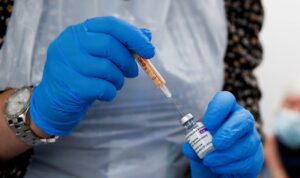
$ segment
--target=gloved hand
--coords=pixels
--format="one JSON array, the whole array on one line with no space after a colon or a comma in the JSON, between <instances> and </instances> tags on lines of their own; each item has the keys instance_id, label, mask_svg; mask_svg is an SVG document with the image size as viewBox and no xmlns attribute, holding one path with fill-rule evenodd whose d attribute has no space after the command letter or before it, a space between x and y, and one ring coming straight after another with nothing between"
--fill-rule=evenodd
<instances>
[{"instance_id":1,"label":"gloved hand","mask_svg":"<svg viewBox=\"0 0 300 178\"><path fill-rule=\"evenodd\" d=\"M198 157L190 145L186 142L183 146L183 153L190 159L192 178L212 178L216 177L245 178L256 178L263 164L264 157L263 156L263 149L260 137L255 127L253 115L237 103L235 98L230 92L220 92L211 101L203 118L203 123L211 133L213 136L213 143L215 150L205 156L203 160Z\"/></svg>"},{"instance_id":2,"label":"gloved hand","mask_svg":"<svg viewBox=\"0 0 300 178\"><path fill-rule=\"evenodd\" d=\"M68 27L57 39L52 42L48 48L47 58L41 83L34 89L31 100L30 109L30 114L32 119L38 127L50 135L57 135L61 136L68 135L71 131L80 121L86 112L88 108L96 99L104 101L111 101L116 95L117 90L122 88L124 81L124 77L132 78L138 76L138 67L131 53L134 52L145 58L152 58L154 55L154 47L150 42L151 35L149 31L145 29L139 29L132 25L113 17L101 17L87 20L82 23Z\"/></svg>"}]
</instances>

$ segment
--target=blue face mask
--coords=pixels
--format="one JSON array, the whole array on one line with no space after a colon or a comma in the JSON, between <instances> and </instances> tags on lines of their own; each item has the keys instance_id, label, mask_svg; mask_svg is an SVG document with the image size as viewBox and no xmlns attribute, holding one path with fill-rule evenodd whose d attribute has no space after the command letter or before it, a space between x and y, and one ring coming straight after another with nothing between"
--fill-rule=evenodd
<instances>
[{"instance_id":1,"label":"blue face mask","mask_svg":"<svg viewBox=\"0 0 300 178\"><path fill-rule=\"evenodd\" d=\"M283 109L278 115L276 118L275 123L275 133L283 144L284 144L288 147L293 149L298 148L300 148L300 113L296 112L292 110L287 109Z\"/></svg>"}]
</instances>

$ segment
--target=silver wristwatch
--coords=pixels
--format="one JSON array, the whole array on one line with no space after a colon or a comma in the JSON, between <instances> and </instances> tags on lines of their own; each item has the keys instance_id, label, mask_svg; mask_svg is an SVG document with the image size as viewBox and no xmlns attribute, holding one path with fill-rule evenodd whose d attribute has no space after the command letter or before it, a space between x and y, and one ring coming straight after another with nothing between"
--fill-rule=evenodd
<instances>
[{"instance_id":1,"label":"silver wristwatch","mask_svg":"<svg viewBox=\"0 0 300 178\"><path fill-rule=\"evenodd\" d=\"M26 143L27 145L34 146L45 143L51 143L55 142L58 138L57 136L51 136L47 138L41 138L36 135L30 128L28 124L27 126L26 119L26 117L29 109L29 105L32 91L32 87L22 87L24 88L17 89L9 98L5 105L4 111L5 117L7 121L10 128L15 132L16 136Z\"/></svg>"}]
</instances>

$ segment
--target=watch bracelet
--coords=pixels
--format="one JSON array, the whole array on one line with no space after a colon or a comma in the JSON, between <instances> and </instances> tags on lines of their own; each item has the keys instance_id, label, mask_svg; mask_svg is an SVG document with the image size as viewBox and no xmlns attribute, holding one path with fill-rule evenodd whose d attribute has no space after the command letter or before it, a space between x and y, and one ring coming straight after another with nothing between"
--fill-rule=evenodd
<instances>
[{"instance_id":1,"label":"watch bracelet","mask_svg":"<svg viewBox=\"0 0 300 178\"><path fill-rule=\"evenodd\" d=\"M60 137L56 136L50 136L47 138L41 138L34 133L31 129L29 125L27 125L26 121L26 117L29 110L29 103L24 113L15 118L8 118L7 121L8 124L11 129L16 135L19 139L20 139L26 144L30 146L36 146L41 144L52 143L53 143ZM33 87L30 87L32 92L33 88Z\"/></svg>"},{"instance_id":2,"label":"watch bracelet","mask_svg":"<svg viewBox=\"0 0 300 178\"><path fill-rule=\"evenodd\" d=\"M27 111L25 113L14 119L9 119L8 122L9 127L15 132L16 136L22 140L22 141L31 146L35 146L46 143L50 143L55 142L58 137L54 136L50 136L50 137L46 139L40 138L36 135L26 123L25 119L28 108Z\"/></svg>"}]
</instances>

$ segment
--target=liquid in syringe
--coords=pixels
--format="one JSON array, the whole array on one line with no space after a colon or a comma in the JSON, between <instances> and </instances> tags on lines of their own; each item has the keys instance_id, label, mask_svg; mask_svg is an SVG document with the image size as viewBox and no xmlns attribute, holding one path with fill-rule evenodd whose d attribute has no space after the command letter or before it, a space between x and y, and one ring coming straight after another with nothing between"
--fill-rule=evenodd
<instances>
[{"instance_id":1,"label":"liquid in syringe","mask_svg":"<svg viewBox=\"0 0 300 178\"><path fill-rule=\"evenodd\" d=\"M157 70L151 62L150 60L145 59L138 55L134 53L133 55L135 59L136 59L138 63L141 67L146 73L153 82L155 86L161 90L163 92L165 96L169 98L173 96L172 95L170 91L167 87L166 85L166 81L164 79Z\"/></svg>"}]
</instances>

